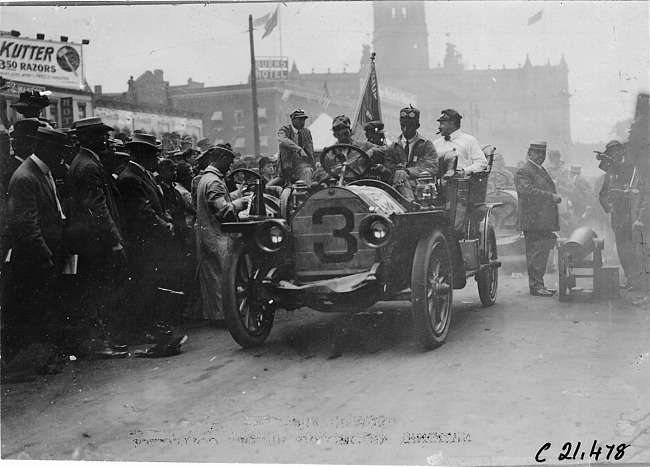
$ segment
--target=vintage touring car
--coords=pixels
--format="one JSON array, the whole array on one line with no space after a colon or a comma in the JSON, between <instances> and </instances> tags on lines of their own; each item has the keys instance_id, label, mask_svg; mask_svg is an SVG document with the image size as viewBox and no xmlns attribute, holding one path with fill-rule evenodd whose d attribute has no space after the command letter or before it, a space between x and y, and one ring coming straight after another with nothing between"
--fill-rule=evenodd
<instances>
[{"instance_id":1,"label":"vintage touring car","mask_svg":"<svg viewBox=\"0 0 650 467\"><path fill-rule=\"evenodd\" d=\"M499 263L495 233L490 223L491 205L484 204L489 170L466 177L450 176L438 180L422 177L415 188L416 202L407 201L392 186L366 176L372 166L368 155L357 147L338 144L322 150L321 163L331 182L317 189L310 188L300 181L285 188L278 201L267 195L263 204L261 182L257 182L257 189L250 213L244 221L223 224L224 231L238 234L224 289L224 311L228 328L234 339L245 348L262 345L272 329L275 309L293 310L303 306L326 312L358 312L380 301L393 300L411 300L416 334L425 348L435 348L444 343L450 326L453 290L465 287L468 277L475 276L481 301L484 306L494 305L497 295Z\"/></svg>"}]
</instances>

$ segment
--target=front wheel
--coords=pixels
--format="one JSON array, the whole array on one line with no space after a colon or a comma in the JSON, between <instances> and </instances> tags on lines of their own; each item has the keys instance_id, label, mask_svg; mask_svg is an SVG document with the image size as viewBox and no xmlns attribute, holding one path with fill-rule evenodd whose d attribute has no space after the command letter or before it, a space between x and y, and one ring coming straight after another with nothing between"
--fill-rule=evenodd
<instances>
[{"instance_id":1,"label":"front wheel","mask_svg":"<svg viewBox=\"0 0 650 467\"><path fill-rule=\"evenodd\" d=\"M274 311L268 300L264 300L264 292L262 283L263 273L261 269L262 263L259 254L254 254L249 246L243 243L237 246L227 269L226 284L223 291L223 301L225 320L230 333L236 342L244 348L251 348L261 346L267 338L273 325Z\"/></svg>"},{"instance_id":2,"label":"front wheel","mask_svg":"<svg viewBox=\"0 0 650 467\"><path fill-rule=\"evenodd\" d=\"M444 235L440 230L435 230L419 240L416 250L412 270L411 288L414 322L419 339L426 349L432 349L438 347L444 343L451 321L453 290L453 274L450 250Z\"/></svg>"},{"instance_id":3,"label":"front wheel","mask_svg":"<svg viewBox=\"0 0 650 467\"><path fill-rule=\"evenodd\" d=\"M485 308L496 304L498 284L498 267L488 267L480 272L476 278L480 300ZM487 234L487 243L485 247L485 258L488 263L497 260L497 244L494 229L490 224Z\"/></svg>"}]
</instances>

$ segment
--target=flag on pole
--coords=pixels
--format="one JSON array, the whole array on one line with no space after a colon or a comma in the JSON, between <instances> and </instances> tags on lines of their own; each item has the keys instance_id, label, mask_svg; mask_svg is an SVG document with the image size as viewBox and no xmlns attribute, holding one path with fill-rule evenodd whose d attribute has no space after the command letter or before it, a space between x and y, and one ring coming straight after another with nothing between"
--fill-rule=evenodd
<instances>
[{"instance_id":1,"label":"flag on pole","mask_svg":"<svg viewBox=\"0 0 650 467\"><path fill-rule=\"evenodd\" d=\"M268 13L264 15L263 16L253 20L253 26L255 27L260 26L266 23L268 20L270 16L270 13Z\"/></svg>"},{"instance_id":2,"label":"flag on pole","mask_svg":"<svg viewBox=\"0 0 650 467\"><path fill-rule=\"evenodd\" d=\"M528 19L528 25L531 25L541 20L542 19L543 9L540 10L540 11Z\"/></svg>"},{"instance_id":3,"label":"flag on pole","mask_svg":"<svg viewBox=\"0 0 650 467\"><path fill-rule=\"evenodd\" d=\"M371 57L370 69L368 73L361 97L355 113L355 118L352 127L352 133L354 139L361 140L365 140L365 136L364 127L368 122L382 119L381 112L377 78L374 61L375 54L373 53Z\"/></svg>"},{"instance_id":4,"label":"flag on pole","mask_svg":"<svg viewBox=\"0 0 650 467\"><path fill-rule=\"evenodd\" d=\"M262 35L262 39L269 35L277 25L278 23L278 14L279 4L271 17L267 20L264 26L265 28L265 32L263 36Z\"/></svg>"},{"instance_id":5,"label":"flag on pole","mask_svg":"<svg viewBox=\"0 0 650 467\"><path fill-rule=\"evenodd\" d=\"M325 82L323 87L324 91L323 95L320 100L322 104L322 112L326 112L327 109L331 102L332 98L328 90L327 83Z\"/></svg>"}]
</instances>

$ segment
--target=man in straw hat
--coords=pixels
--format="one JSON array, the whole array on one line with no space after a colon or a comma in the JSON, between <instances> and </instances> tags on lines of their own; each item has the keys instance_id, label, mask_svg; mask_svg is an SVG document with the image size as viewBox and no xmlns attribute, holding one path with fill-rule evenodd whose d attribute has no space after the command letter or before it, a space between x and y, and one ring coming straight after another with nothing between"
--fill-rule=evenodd
<instances>
[{"instance_id":1,"label":"man in straw hat","mask_svg":"<svg viewBox=\"0 0 650 467\"><path fill-rule=\"evenodd\" d=\"M234 152L224 147L216 147L210 150L210 165L205 169L197 188L196 231L198 270L202 299L203 319L224 319L222 300L222 286L228 281L225 276L226 262L232 247L232 239L226 234L222 232L220 224L224 222L232 222L237 220L237 213L246 207L248 203L248 199L241 197L234 199L229 192L224 177L232 164L235 157Z\"/></svg>"},{"instance_id":2,"label":"man in straw hat","mask_svg":"<svg viewBox=\"0 0 650 467\"><path fill-rule=\"evenodd\" d=\"M556 187L550 176L542 166L546 156L547 143L543 141L532 141L528 149L527 160L523 167L518 170L515 175L515 185L517 190L519 206L518 217L518 228L524 232L526 248L526 256L530 293L535 296L551 297L556 292L545 287L543 278L547 263L550 250L555 247L557 237L554 232L560 230L557 204L561 202L561 197L556 194Z\"/></svg>"},{"instance_id":3,"label":"man in straw hat","mask_svg":"<svg viewBox=\"0 0 650 467\"><path fill-rule=\"evenodd\" d=\"M8 232L10 251L3 260L9 260L9 275L5 290L7 297L6 305L3 311L5 323L4 349L12 356L21 348L33 343L57 343L61 327L56 282L63 265L63 228L66 217L52 175L52 168L61 163L67 142L66 135L58 131L41 127L34 136L34 153L26 159L14 173L9 184L8 217Z\"/></svg>"}]
</instances>

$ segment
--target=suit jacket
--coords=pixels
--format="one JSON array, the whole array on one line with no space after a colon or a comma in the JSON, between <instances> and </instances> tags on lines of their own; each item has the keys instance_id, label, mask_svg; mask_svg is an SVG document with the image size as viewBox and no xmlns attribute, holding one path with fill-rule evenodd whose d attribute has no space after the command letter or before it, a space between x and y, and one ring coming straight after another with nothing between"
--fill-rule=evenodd
<instances>
[{"instance_id":1,"label":"suit jacket","mask_svg":"<svg viewBox=\"0 0 650 467\"><path fill-rule=\"evenodd\" d=\"M124 223L126 236L129 241L145 241L152 238L164 236L169 217L165 209L162 195L157 186L149 175L133 163L128 163L123 172L119 175L117 186L122 196L124 207Z\"/></svg>"},{"instance_id":2,"label":"suit jacket","mask_svg":"<svg viewBox=\"0 0 650 467\"><path fill-rule=\"evenodd\" d=\"M433 177L438 173L438 157L433 143L429 140L418 137L411 148L408 156L406 153L403 140L402 138L394 143L386 150L385 161L390 171L394 173L397 169L398 164L404 164L408 173L410 178L415 179L424 171L429 171Z\"/></svg>"},{"instance_id":3,"label":"suit jacket","mask_svg":"<svg viewBox=\"0 0 650 467\"><path fill-rule=\"evenodd\" d=\"M634 168L632 164L617 164L609 171L605 174L602 187L599 192L599 200L601 205L606 213L610 213L610 204L614 209L611 215L611 224L614 231L622 231L630 228L634 219L631 212L630 195L623 192L630 189L630 185Z\"/></svg>"},{"instance_id":4,"label":"suit jacket","mask_svg":"<svg viewBox=\"0 0 650 467\"><path fill-rule=\"evenodd\" d=\"M70 215L67 231L68 237L72 251L83 253L91 253L106 250L115 245L123 242L121 231L121 220L118 204L120 196L112 176L107 171L91 150L82 148L72 162L68 175Z\"/></svg>"},{"instance_id":5,"label":"suit jacket","mask_svg":"<svg viewBox=\"0 0 650 467\"><path fill-rule=\"evenodd\" d=\"M559 221L558 206L553 200L553 194L556 194L556 186L549 174L528 160L525 165L515 173L515 184L518 195L518 228L523 231L537 230L548 231L560 231Z\"/></svg>"},{"instance_id":6,"label":"suit jacket","mask_svg":"<svg viewBox=\"0 0 650 467\"><path fill-rule=\"evenodd\" d=\"M45 176L33 159L27 158L14 173L9 183L8 220L9 245L12 249L11 261L13 265L25 267L44 265L50 259L56 267L61 266L62 246L62 236L64 223L57 208L55 195Z\"/></svg>"},{"instance_id":7,"label":"suit jacket","mask_svg":"<svg viewBox=\"0 0 650 467\"><path fill-rule=\"evenodd\" d=\"M284 175L286 172L295 173L301 168L307 166L314 168L315 166L313 155L314 149L312 136L310 130L306 128L301 129L297 135L293 130L293 126L290 124L281 127L278 132L280 175ZM302 136L302 147L297 144L300 133ZM300 149L304 150L307 156L306 158L300 155Z\"/></svg>"}]
</instances>

